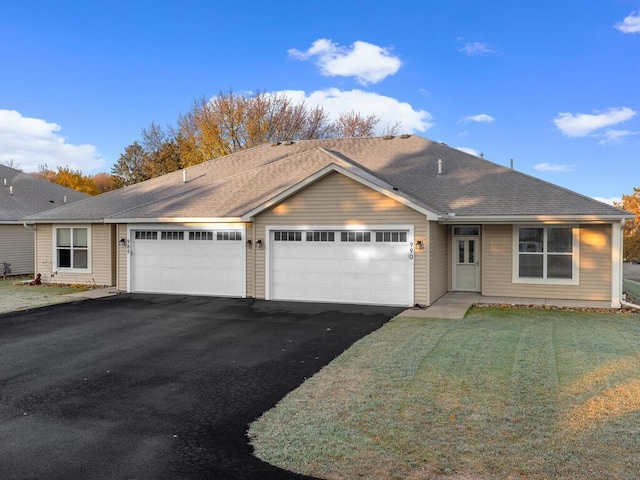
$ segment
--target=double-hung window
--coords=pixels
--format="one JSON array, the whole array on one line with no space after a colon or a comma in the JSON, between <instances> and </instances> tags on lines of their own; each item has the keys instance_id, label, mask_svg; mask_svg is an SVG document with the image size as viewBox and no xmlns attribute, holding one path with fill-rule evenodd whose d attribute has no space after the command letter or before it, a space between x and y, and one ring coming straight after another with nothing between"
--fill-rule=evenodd
<instances>
[{"instance_id":1,"label":"double-hung window","mask_svg":"<svg viewBox=\"0 0 640 480\"><path fill-rule=\"evenodd\" d=\"M58 227L55 229L56 249L55 256L57 269L89 271L89 243L90 231L89 227Z\"/></svg>"},{"instance_id":2,"label":"double-hung window","mask_svg":"<svg viewBox=\"0 0 640 480\"><path fill-rule=\"evenodd\" d=\"M578 284L578 229L570 226L549 225L547 226L515 226L514 231L514 281L522 283Z\"/></svg>"}]
</instances>

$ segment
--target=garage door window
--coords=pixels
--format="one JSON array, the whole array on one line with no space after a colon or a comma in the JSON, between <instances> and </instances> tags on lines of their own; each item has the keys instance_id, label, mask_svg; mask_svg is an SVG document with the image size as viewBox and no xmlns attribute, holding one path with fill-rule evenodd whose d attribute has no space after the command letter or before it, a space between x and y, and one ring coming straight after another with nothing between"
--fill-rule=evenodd
<instances>
[{"instance_id":1,"label":"garage door window","mask_svg":"<svg viewBox=\"0 0 640 480\"><path fill-rule=\"evenodd\" d=\"M213 232L207 231L193 231L189 232L189 240L195 240L212 241L213 239Z\"/></svg>"},{"instance_id":2,"label":"garage door window","mask_svg":"<svg viewBox=\"0 0 640 480\"><path fill-rule=\"evenodd\" d=\"M161 234L161 239L164 240L184 240L184 232L182 231L162 231Z\"/></svg>"},{"instance_id":3,"label":"garage door window","mask_svg":"<svg viewBox=\"0 0 640 480\"><path fill-rule=\"evenodd\" d=\"M348 232L341 232L341 242L371 242L371 232L354 232L350 231Z\"/></svg>"},{"instance_id":4,"label":"garage door window","mask_svg":"<svg viewBox=\"0 0 640 480\"><path fill-rule=\"evenodd\" d=\"M275 231L274 234L274 241L302 241L302 231Z\"/></svg>"},{"instance_id":5,"label":"garage door window","mask_svg":"<svg viewBox=\"0 0 640 480\"><path fill-rule=\"evenodd\" d=\"M158 232L156 231L135 231L135 239L138 240L157 240L158 236Z\"/></svg>"},{"instance_id":6,"label":"garage door window","mask_svg":"<svg viewBox=\"0 0 640 480\"><path fill-rule=\"evenodd\" d=\"M335 242L335 232L321 231L310 231L306 233L306 242Z\"/></svg>"},{"instance_id":7,"label":"garage door window","mask_svg":"<svg viewBox=\"0 0 640 480\"><path fill-rule=\"evenodd\" d=\"M88 271L89 245L89 228L85 227L66 227L62 228L56 228L56 267L59 269L65 269L83 271Z\"/></svg>"},{"instance_id":8,"label":"garage door window","mask_svg":"<svg viewBox=\"0 0 640 480\"><path fill-rule=\"evenodd\" d=\"M222 232L217 232L217 240L220 241L241 241L242 239L242 232L238 231L220 231Z\"/></svg>"},{"instance_id":9,"label":"garage door window","mask_svg":"<svg viewBox=\"0 0 640 480\"><path fill-rule=\"evenodd\" d=\"M384 242L403 243L407 243L407 232L401 231L387 231L383 232L376 232L376 242Z\"/></svg>"}]
</instances>

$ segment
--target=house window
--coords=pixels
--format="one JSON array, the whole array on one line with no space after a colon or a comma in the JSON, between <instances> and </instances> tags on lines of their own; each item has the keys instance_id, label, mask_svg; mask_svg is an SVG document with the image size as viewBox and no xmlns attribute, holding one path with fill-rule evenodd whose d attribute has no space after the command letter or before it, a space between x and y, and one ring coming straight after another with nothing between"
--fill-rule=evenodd
<instances>
[{"instance_id":1,"label":"house window","mask_svg":"<svg viewBox=\"0 0 640 480\"><path fill-rule=\"evenodd\" d=\"M306 242L335 242L335 232L329 231L310 231L306 233Z\"/></svg>"},{"instance_id":2,"label":"house window","mask_svg":"<svg viewBox=\"0 0 640 480\"><path fill-rule=\"evenodd\" d=\"M387 231L383 232L376 232L376 242L380 242L405 243L407 242L407 232L401 231Z\"/></svg>"},{"instance_id":3,"label":"house window","mask_svg":"<svg viewBox=\"0 0 640 480\"><path fill-rule=\"evenodd\" d=\"M56 267L59 269L67 269L88 270L89 260L89 227L61 227L56 229Z\"/></svg>"},{"instance_id":4,"label":"house window","mask_svg":"<svg viewBox=\"0 0 640 480\"><path fill-rule=\"evenodd\" d=\"M274 231L274 241L302 241L302 232L298 231Z\"/></svg>"},{"instance_id":5,"label":"house window","mask_svg":"<svg viewBox=\"0 0 640 480\"><path fill-rule=\"evenodd\" d=\"M515 228L515 239L517 243L515 278L520 281L543 281L551 283L561 283L577 281L577 242L574 237L577 233L577 229L565 226L529 226Z\"/></svg>"},{"instance_id":6,"label":"house window","mask_svg":"<svg viewBox=\"0 0 640 480\"><path fill-rule=\"evenodd\" d=\"M238 241L242 240L242 232L238 231L226 231L222 232L217 232L217 240L222 241Z\"/></svg>"},{"instance_id":7,"label":"house window","mask_svg":"<svg viewBox=\"0 0 640 480\"><path fill-rule=\"evenodd\" d=\"M161 240L184 240L184 232L182 231L162 231L161 234Z\"/></svg>"},{"instance_id":8,"label":"house window","mask_svg":"<svg viewBox=\"0 0 640 480\"><path fill-rule=\"evenodd\" d=\"M341 242L371 242L371 232L359 232L349 231L347 232L341 232Z\"/></svg>"},{"instance_id":9,"label":"house window","mask_svg":"<svg viewBox=\"0 0 640 480\"><path fill-rule=\"evenodd\" d=\"M197 240L212 241L213 239L213 232L207 231L190 231L189 234L189 240Z\"/></svg>"}]
</instances>

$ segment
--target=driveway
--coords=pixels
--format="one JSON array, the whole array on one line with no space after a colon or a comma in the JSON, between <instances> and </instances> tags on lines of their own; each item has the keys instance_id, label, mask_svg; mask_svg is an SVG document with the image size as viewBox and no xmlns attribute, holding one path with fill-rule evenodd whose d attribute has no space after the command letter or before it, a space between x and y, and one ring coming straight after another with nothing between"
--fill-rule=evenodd
<instances>
[{"instance_id":1,"label":"driveway","mask_svg":"<svg viewBox=\"0 0 640 480\"><path fill-rule=\"evenodd\" d=\"M251 455L245 434L248 424L355 342L401 312L401 308L295 303L201 297L144 295L132 294L47 307L0 316L0 479L189 479L200 478L231 479L304 478L264 464Z\"/></svg>"}]
</instances>

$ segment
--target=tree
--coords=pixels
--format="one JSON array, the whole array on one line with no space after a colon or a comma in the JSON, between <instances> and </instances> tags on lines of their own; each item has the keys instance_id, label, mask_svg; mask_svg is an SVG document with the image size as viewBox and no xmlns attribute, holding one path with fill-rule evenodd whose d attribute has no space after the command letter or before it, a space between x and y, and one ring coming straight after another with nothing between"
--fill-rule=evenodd
<instances>
[{"instance_id":1,"label":"tree","mask_svg":"<svg viewBox=\"0 0 640 480\"><path fill-rule=\"evenodd\" d=\"M373 135L379 120L375 115L363 116L353 111L342 113L336 121L332 121L327 113L319 106L311 108L304 101L299 102L281 93L273 94L261 92L250 95L238 94L231 89L207 100L203 97L194 101L189 112L179 116L176 128L171 127L163 128L153 123L142 131L141 143L135 142L127 147L111 171L121 186L128 185L229 154L236 151L261 145L266 143L336 137L360 137ZM386 134L394 134L399 128L399 124L387 126Z\"/></svg>"},{"instance_id":2,"label":"tree","mask_svg":"<svg viewBox=\"0 0 640 480\"><path fill-rule=\"evenodd\" d=\"M116 184L121 187L141 182L151 178L147 165L147 155L142 146L136 140L134 143L126 147L124 153L120 155L119 159L113 166L111 171L116 180Z\"/></svg>"},{"instance_id":3,"label":"tree","mask_svg":"<svg viewBox=\"0 0 640 480\"><path fill-rule=\"evenodd\" d=\"M623 195L621 202L615 205L636 215L635 219L626 221L624 231L623 245L624 257L628 260L640 260L640 188L634 188L634 193L630 195Z\"/></svg>"},{"instance_id":4,"label":"tree","mask_svg":"<svg viewBox=\"0 0 640 480\"><path fill-rule=\"evenodd\" d=\"M117 182L116 178L112 175L104 172L101 172L93 175L92 179L96 186L99 193L104 193L113 190L117 188Z\"/></svg>"},{"instance_id":5,"label":"tree","mask_svg":"<svg viewBox=\"0 0 640 480\"><path fill-rule=\"evenodd\" d=\"M45 163L44 165L40 165L38 170L34 175L57 184L91 195L96 195L100 192L92 177L83 174L81 170L74 170L68 166L62 167L57 167L57 172L50 170Z\"/></svg>"}]
</instances>

